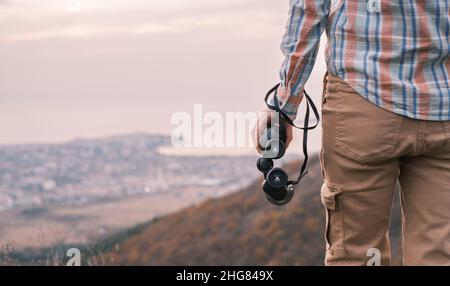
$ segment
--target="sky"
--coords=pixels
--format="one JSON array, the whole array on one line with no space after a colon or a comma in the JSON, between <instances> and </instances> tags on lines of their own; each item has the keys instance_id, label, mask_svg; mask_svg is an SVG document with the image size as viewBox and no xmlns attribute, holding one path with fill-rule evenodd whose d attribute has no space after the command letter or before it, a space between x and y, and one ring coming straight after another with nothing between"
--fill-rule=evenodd
<instances>
[{"instance_id":1,"label":"sky","mask_svg":"<svg viewBox=\"0 0 450 286\"><path fill-rule=\"evenodd\" d=\"M220 112L257 111L262 110L264 93L278 81L278 73L283 57L279 48L287 19L288 1L269 0L74 0L0 0L0 144L11 144L63 142L79 138L94 138L119 134L144 133L170 134L173 128L170 121L174 112L181 111L192 113L195 104L203 104L204 110ZM307 87L318 103L322 92L321 87L325 64L321 50L315 70Z\"/></svg>"}]
</instances>

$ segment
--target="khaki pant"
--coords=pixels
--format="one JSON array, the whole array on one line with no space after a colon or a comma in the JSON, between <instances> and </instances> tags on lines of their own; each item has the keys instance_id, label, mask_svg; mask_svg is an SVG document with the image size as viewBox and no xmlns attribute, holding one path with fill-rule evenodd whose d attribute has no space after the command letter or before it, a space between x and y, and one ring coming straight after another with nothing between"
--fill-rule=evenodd
<instances>
[{"instance_id":1,"label":"khaki pant","mask_svg":"<svg viewBox=\"0 0 450 286\"><path fill-rule=\"evenodd\" d=\"M327 212L327 228L325 237L327 242L326 265L367 265L371 255L381 254L381 265L390 265L390 247L388 231L395 186L399 180L401 192L404 265L450 265L450 122L435 122L410 119L379 108L359 95L344 81L333 75L327 75L324 80L325 86L323 100L323 136L321 162L325 183L321 192L322 200Z\"/></svg>"}]
</instances>

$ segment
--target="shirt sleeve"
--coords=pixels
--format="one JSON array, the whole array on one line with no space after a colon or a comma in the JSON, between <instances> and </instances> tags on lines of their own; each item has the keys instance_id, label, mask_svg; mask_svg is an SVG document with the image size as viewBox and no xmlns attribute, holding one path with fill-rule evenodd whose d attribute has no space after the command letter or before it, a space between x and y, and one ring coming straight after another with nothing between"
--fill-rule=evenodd
<instances>
[{"instance_id":1,"label":"shirt sleeve","mask_svg":"<svg viewBox=\"0 0 450 286\"><path fill-rule=\"evenodd\" d=\"M282 111L286 113L293 121L296 117L298 108L303 98L303 94L304 86L310 75L315 63L320 43L321 36L325 29L330 7L330 0L290 0L290 8L289 17L281 46L281 49L285 57L280 73L281 83L277 93L276 101L278 100Z\"/></svg>"}]
</instances>

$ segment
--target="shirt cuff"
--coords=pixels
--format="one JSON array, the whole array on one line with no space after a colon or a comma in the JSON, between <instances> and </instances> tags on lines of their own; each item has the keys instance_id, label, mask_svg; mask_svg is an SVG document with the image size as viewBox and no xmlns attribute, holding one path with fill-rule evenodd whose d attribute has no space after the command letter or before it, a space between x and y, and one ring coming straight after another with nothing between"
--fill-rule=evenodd
<instances>
[{"instance_id":1,"label":"shirt cuff","mask_svg":"<svg viewBox=\"0 0 450 286\"><path fill-rule=\"evenodd\" d=\"M277 99L282 111L293 121L296 119L299 106L303 98L303 88L299 94L295 95L292 94L290 89L291 88L280 85L280 86L277 91ZM275 98L271 99L275 101Z\"/></svg>"}]
</instances>

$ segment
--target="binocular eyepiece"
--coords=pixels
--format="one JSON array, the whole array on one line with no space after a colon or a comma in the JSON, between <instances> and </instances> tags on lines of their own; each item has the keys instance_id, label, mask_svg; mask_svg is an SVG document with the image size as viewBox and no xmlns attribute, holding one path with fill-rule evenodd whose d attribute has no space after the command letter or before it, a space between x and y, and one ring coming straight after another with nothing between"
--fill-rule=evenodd
<instances>
[{"instance_id":1,"label":"binocular eyepiece","mask_svg":"<svg viewBox=\"0 0 450 286\"><path fill-rule=\"evenodd\" d=\"M282 168L274 168L274 161L283 157L286 151L286 138L287 138L285 126L285 122L280 119L280 124L273 124L273 126L267 128L261 137L259 142L262 153L262 158L258 158L257 165L258 170L264 174L263 190L268 201L273 204L279 206L285 206L292 200L294 191L294 186L289 183L288 175Z\"/></svg>"}]
</instances>

